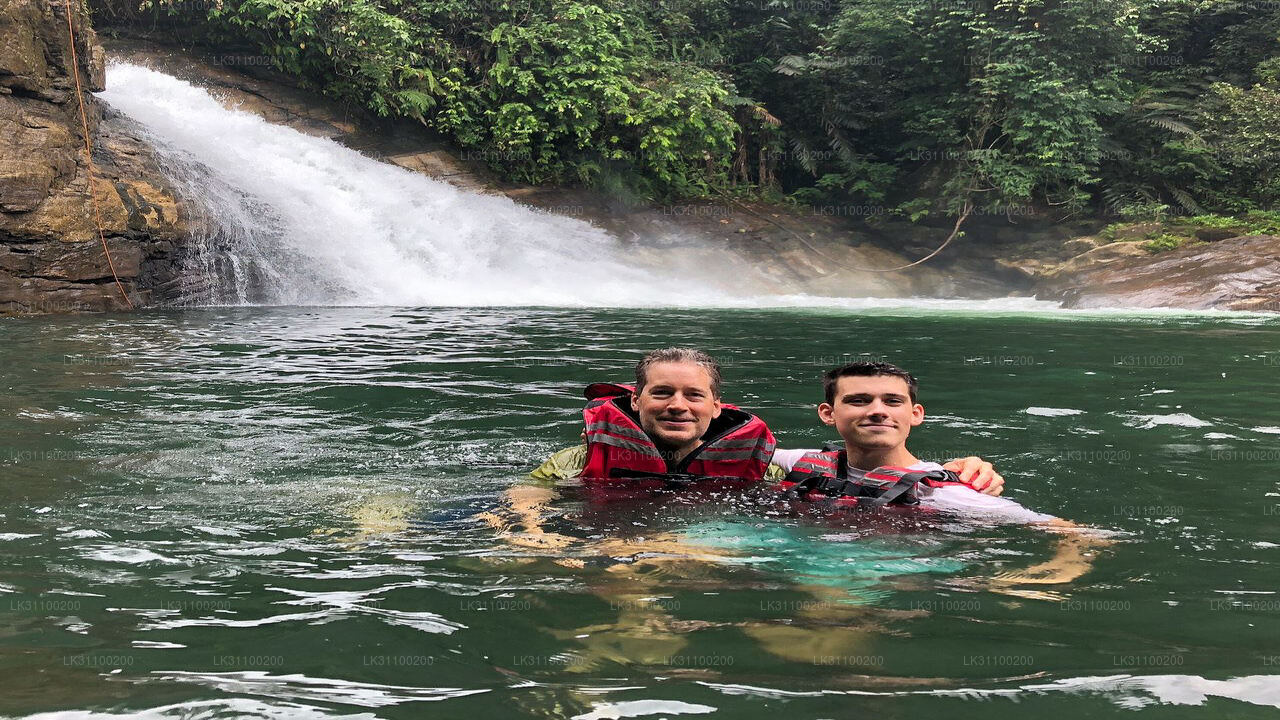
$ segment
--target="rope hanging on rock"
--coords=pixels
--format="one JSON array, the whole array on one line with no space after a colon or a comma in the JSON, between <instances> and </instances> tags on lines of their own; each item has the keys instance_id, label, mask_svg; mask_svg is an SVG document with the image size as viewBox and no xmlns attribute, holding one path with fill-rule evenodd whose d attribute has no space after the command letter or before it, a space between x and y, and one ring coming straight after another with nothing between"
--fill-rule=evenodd
<instances>
[{"instance_id":1,"label":"rope hanging on rock","mask_svg":"<svg viewBox=\"0 0 1280 720\"><path fill-rule=\"evenodd\" d=\"M850 266L826 254L811 243L800 233L754 210L740 202L732 198L722 191L716 191L728 201L737 205L744 210L778 227L791 234L813 253L837 266L850 271L872 273L890 273L902 271L922 264L941 253L959 234L962 225L972 212L974 208L971 202L967 200L951 232L941 245L924 257L907 264L891 268L859 268Z\"/></svg>"},{"instance_id":2,"label":"rope hanging on rock","mask_svg":"<svg viewBox=\"0 0 1280 720\"><path fill-rule=\"evenodd\" d=\"M91 156L91 147L90 134L78 66L78 58L76 50L76 41L71 10L71 0L65 0L64 5L69 32L72 72L74 79L84 139L84 155L87 173L88 193L93 204L95 222L101 245L113 278L121 296L129 309L133 309L134 305L129 298L118 275L105 237L99 204L94 188L94 168Z\"/></svg>"}]
</instances>

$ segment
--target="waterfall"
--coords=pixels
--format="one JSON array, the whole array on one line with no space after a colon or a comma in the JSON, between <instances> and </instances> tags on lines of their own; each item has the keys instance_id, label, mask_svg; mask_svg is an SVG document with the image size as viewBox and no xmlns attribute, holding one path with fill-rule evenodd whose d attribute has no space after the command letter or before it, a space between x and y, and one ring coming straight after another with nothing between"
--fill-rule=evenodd
<instances>
[{"instance_id":1,"label":"waterfall","mask_svg":"<svg viewBox=\"0 0 1280 720\"><path fill-rule=\"evenodd\" d=\"M808 296L804 282L720 248L682 238L666 243L628 243L587 222L525 207L506 197L480 194L365 156L338 143L267 122L257 115L224 107L209 91L163 73L128 63L112 63L107 72L107 90L98 94L111 108L132 120L155 148L185 206L198 212L185 260L192 287L210 288L207 296L187 299L198 304L424 306L677 306L681 307L953 305L945 300L880 300L862 297L873 292L901 295L883 276L860 276L839 289L843 297ZM1048 308L1053 305L1021 298L962 303L992 309Z\"/></svg>"},{"instance_id":2,"label":"waterfall","mask_svg":"<svg viewBox=\"0 0 1280 720\"><path fill-rule=\"evenodd\" d=\"M743 285L739 266L726 276L704 263L689 265L676 249L642 262L616 237L586 222L524 207L505 197L468 192L438 180L363 156L337 143L269 123L252 114L223 107L208 91L162 73L129 64L112 64L101 99L139 124L162 155L166 172L182 195L208 215L192 247L192 271L208 274L218 303L329 305L713 305Z\"/></svg>"}]
</instances>

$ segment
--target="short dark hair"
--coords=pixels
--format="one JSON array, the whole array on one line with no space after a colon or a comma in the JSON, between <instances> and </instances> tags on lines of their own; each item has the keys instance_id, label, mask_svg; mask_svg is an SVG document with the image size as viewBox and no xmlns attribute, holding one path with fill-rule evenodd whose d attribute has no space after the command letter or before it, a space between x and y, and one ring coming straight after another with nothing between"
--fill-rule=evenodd
<instances>
[{"instance_id":1,"label":"short dark hair","mask_svg":"<svg viewBox=\"0 0 1280 720\"><path fill-rule=\"evenodd\" d=\"M690 348L678 347L671 347L651 351L645 354L635 367L636 387L636 393L640 393L647 382L647 372L649 367L658 363L691 363L702 367L708 374L710 378L712 395L716 398L720 397L721 372L719 364L709 355L702 351Z\"/></svg>"},{"instance_id":2,"label":"short dark hair","mask_svg":"<svg viewBox=\"0 0 1280 720\"><path fill-rule=\"evenodd\" d=\"M825 373L823 378L825 399L828 404L834 404L836 390L839 379L843 377L869 377L886 376L897 377L905 381L908 387L910 400L914 405L917 401L918 384L916 378L908 372L893 364L882 362L855 362L829 370Z\"/></svg>"}]
</instances>

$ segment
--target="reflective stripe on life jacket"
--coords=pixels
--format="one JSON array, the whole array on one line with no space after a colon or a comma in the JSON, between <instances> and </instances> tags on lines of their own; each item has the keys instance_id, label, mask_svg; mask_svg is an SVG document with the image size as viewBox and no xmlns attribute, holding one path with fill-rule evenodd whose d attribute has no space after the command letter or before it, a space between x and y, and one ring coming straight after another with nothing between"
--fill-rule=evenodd
<instances>
[{"instance_id":1,"label":"reflective stripe on life jacket","mask_svg":"<svg viewBox=\"0 0 1280 720\"><path fill-rule=\"evenodd\" d=\"M659 489L690 484L696 478L700 487L704 478L719 486L740 486L762 481L776 445L775 438L761 419L730 404L723 404L720 416L714 419L702 439L702 443L677 463L669 463L652 439L644 432L630 404L633 387L597 382L587 387L585 394L589 401L584 410L587 447L586 464L581 474L584 484L642 490Z\"/></svg>"},{"instance_id":2,"label":"reflective stripe on life jacket","mask_svg":"<svg viewBox=\"0 0 1280 720\"><path fill-rule=\"evenodd\" d=\"M828 500L837 505L877 508L890 504L919 505L918 485L923 482L930 487L959 484L957 475L947 470L924 471L888 466L878 467L870 471L848 468L844 449L808 453L799 460L777 488L786 499L814 501Z\"/></svg>"}]
</instances>

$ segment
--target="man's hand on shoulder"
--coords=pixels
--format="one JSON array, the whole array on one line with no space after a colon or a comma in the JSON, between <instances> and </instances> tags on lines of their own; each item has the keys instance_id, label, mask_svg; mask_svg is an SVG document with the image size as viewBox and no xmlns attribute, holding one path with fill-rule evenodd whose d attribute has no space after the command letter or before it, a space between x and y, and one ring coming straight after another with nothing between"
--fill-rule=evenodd
<instances>
[{"instance_id":1,"label":"man's hand on shoulder","mask_svg":"<svg viewBox=\"0 0 1280 720\"><path fill-rule=\"evenodd\" d=\"M974 456L952 460L943 465L944 469L957 473L962 482L987 495L998 496L1003 492L1004 478L996 472L992 464Z\"/></svg>"}]
</instances>

